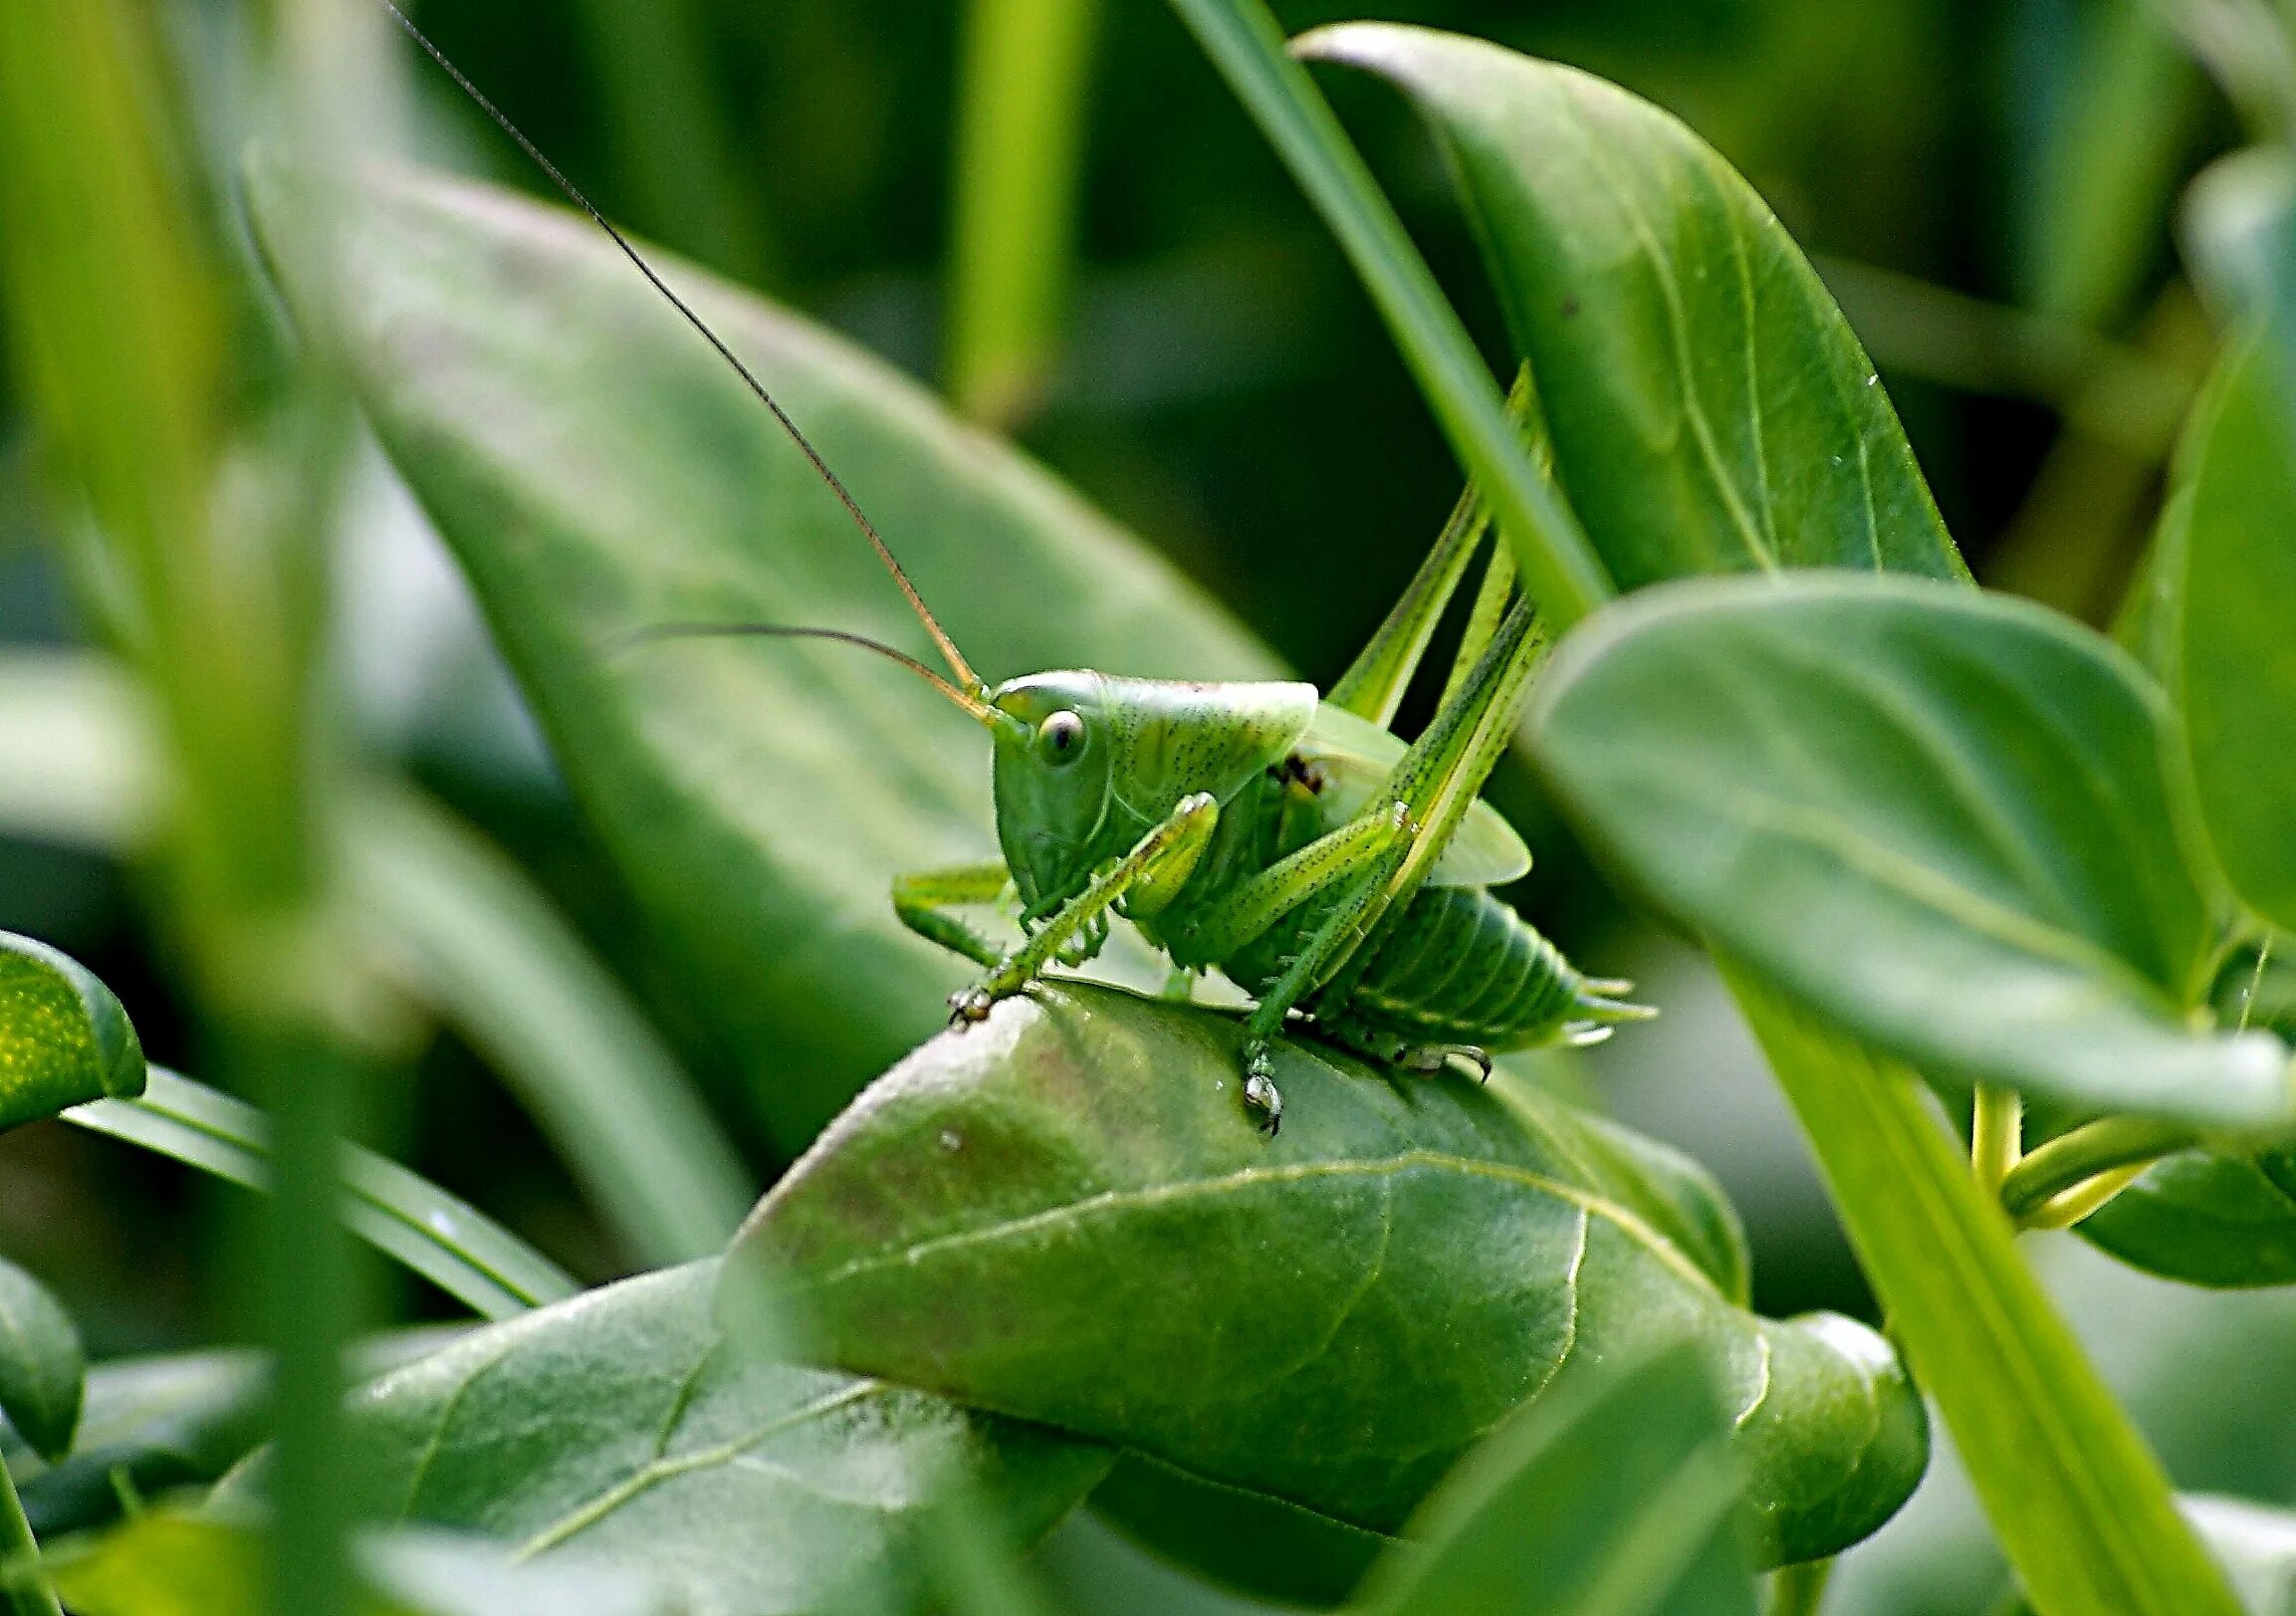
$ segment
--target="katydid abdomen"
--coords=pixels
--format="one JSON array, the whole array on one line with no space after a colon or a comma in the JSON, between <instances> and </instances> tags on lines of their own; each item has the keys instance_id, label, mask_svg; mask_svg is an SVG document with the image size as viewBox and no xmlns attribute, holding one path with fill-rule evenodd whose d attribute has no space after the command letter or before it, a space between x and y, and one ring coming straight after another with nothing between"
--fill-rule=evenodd
<instances>
[{"instance_id":1,"label":"katydid abdomen","mask_svg":"<svg viewBox=\"0 0 2296 1616\"><path fill-rule=\"evenodd\" d=\"M1364 943L1360 968L1334 1003L1309 1002L1318 1027L1335 1040L1387 1059L1452 1045L1503 1050L1599 1038L1626 1008L1612 997L1626 985L1587 978L1509 905L1481 887L1423 886ZM1278 981L1289 958L1310 933L1310 916L1283 921L1221 968L1247 992L1259 996Z\"/></svg>"}]
</instances>

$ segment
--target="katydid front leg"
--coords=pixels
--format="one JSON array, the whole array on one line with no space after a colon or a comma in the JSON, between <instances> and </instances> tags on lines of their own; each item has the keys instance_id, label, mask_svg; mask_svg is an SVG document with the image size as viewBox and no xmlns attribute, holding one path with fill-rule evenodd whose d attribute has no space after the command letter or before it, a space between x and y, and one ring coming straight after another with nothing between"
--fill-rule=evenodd
<instances>
[{"instance_id":1,"label":"katydid front leg","mask_svg":"<svg viewBox=\"0 0 2296 1616\"><path fill-rule=\"evenodd\" d=\"M1007 956L981 981L949 998L953 1027L983 1021L997 1001L1020 992L1059 955L1072 937L1100 921L1111 905L1137 882L1178 883L1200 858L1218 821L1218 805L1211 795L1199 792L1183 800L1166 819L1149 831L1122 859L1093 877L1084 890L1053 913L1024 945Z\"/></svg>"}]
</instances>

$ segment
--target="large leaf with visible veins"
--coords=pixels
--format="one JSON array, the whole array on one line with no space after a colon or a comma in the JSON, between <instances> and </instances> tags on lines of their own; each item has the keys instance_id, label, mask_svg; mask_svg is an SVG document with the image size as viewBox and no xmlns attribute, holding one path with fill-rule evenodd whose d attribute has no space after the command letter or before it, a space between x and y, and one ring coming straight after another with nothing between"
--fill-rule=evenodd
<instances>
[{"instance_id":1,"label":"large leaf with visible veins","mask_svg":"<svg viewBox=\"0 0 2296 1616\"><path fill-rule=\"evenodd\" d=\"M1299 55L1374 72L1404 91L1427 116L1452 166L1518 350L1529 359L1552 436L1556 476L1621 588L1692 574L1823 566L1966 577L1873 366L1810 265L1747 181L1676 117L1621 88L1576 70L1434 29L1363 23L1317 29L1294 44Z\"/></svg>"},{"instance_id":2,"label":"large leaf with visible veins","mask_svg":"<svg viewBox=\"0 0 2296 1616\"><path fill-rule=\"evenodd\" d=\"M675 1592L688 1616L740 1616L897 1608L919 1585L918 1532L948 1487L963 1484L1000 1502L1017 1533L1033 1539L1081 1499L1108 1466L1105 1450L885 1383L761 1361L733 1349L711 1318L715 1261L631 1279L479 1331L367 1386L353 1398L351 1433L363 1446L387 1520L475 1530L511 1542L520 1561L628 1568Z\"/></svg>"},{"instance_id":3,"label":"large leaf with visible veins","mask_svg":"<svg viewBox=\"0 0 2296 1616\"><path fill-rule=\"evenodd\" d=\"M2192 861L2164 760L2167 718L2159 690L2109 641L2039 606L1929 580L1805 573L1770 578L1695 579L1658 586L1621 601L1567 637L1531 704L1530 732L1541 764L1579 825L1664 910L1856 1036L1926 1070L2018 1085L2098 1109L2149 1111L2208 1124L2275 1125L2296 1113L2288 1047L2263 1031L2213 1032L2201 1010L2217 934L2205 878Z\"/></svg>"},{"instance_id":4,"label":"large leaf with visible veins","mask_svg":"<svg viewBox=\"0 0 2296 1616\"><path fill-rule=\"evenodd\" d=\"M871 1087L762 1203L729 1257L729 1275L774 1284L810 1328L817 1358L1124 1446L1209 1483L1263 1496L1363 1530L1391 1534L1456 1458L1545 1389L1565 1361L1694 1342L1722 1389L1771 1557L1832 1553L1886 1519L1921 1473L1927 1442L1920 1406L1884 1341L1858 1324L1828 1315L1776 1322L1746 1312L1688 1207L1715 1199L1693 1168L1634 1150L1554 1100L1454 1075L1430 1079L1374 1069L1302 1040L1284 1046L1275 1076L1288 1101L1282 1134L1265 1140L1239 1103L1237 1023L1111 990L1061 985L1002 1006L986 1026L937 1039Z\"/></svg>"}]
</instances>

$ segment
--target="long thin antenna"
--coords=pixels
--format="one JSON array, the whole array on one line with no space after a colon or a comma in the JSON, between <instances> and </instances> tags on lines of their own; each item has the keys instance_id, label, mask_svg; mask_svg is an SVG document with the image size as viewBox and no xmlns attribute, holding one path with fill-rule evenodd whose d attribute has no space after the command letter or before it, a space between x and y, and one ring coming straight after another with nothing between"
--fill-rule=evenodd
<instances>
[{"instance_id":1,"label":"long thin antenna","mask_svg":"<svg viewBox=\"0 0 2296 1616\"><path fill-rule=\"evenodd\" d=\"M987 688L936 619L891 551L848 490L791 416L747 366L678 293L671 289L627 239L546 154L424 34L394 0L376 0L400 27L563 192L604 232L641 274L714 348L777 420L834 494L882 562L935 642L960 684L970 692Z\"/></svg>"},{"instance_id":2,"label":"long thin antenna","mask_svg":"<svg viewBox=\"0 0 2296 1616\"><path fill-rule=\"evenodd\" d=\"M854 632L832 628L740 622L695 621L648 625L616 640L612 648L618 650L661 639L695 637L775 637L823 639L860 647L897 662L925 679L940 693L977 720L994 723L998 711L974 690L962 689L920 661L895 647Z\"/></svg>"}]
</instances>

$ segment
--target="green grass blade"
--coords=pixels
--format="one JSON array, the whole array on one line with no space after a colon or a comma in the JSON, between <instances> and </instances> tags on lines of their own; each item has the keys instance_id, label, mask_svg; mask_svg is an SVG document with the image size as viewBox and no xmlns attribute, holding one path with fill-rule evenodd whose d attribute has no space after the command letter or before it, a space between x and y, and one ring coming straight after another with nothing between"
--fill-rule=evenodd
<instances>
[{"instance_id":1,"label":"green grass blade","mask_svg":"<svg viewBox=\"0 0 2296 1616\"><path fill-rule=\"evenodd\" d=\"M949 290L949 389L962 411L975 418L1004 425L1020 418L1038 400L1056 360L1077 243L1079 179L1086 124L1085 95L1100 0L971 0L967 12L954 172L954 221Z\"/></svg>"},{"instance_id":2,"label":"green grass blade","mask_svg":"<svg viewBox=\"0 0 2296 1616\"><path fill-rule=\"evenodd\" d=\"M1992 1524L2036 1609L2046 1616L2237 1616L2240 1606L2174 1501L2164 1471L2018 1255L2007 1220L1979 1194L1959 1149L1933 1115L1916 1075L1825 1030L1726 959L1723 970L1810 1140L1852 1244L1922 1384L1942 1410Z\"/></svg>"},{"instance_id":3,"label":"green grass blade","mask_svg":"<svg viewBox=\"0 0 2296 1616\"><path fill-rule=\"evenodd\" d=\"M579 1287L557 1266L459 1198L377 1154L353 1147L343 1153L344 1222L354 1234L491 1320L574 1295ZM63 1112L63 1118L81 1127L140 1146L247 1188L268 1192L273 1181L269 1121L259 1109L156 1065L141 1099L104 1099Z\"/></svg>"},{"instance_id":4,"label":"green grass blade","mask_svg":"<svg viewBox=\"0 0 2296 1616\"><path fill-rule=\"evenodd\" d=\"M1526 455L1505 413L1500 390L1464 327L1331 110L1302 67L1287 54L1280 28L1262 0L1172 0L1176 8L1336 235L1468 472L1481 483L1498 524L1518 553L1527 588L1560 632L1616 591L1569 508Z\"/></svg>"},{"instance_id":5,"label":"green grass blade","mask_svg":"<svg viewBox=\"0 0 2296 1616\"><path fill-rule=\"evenodd\" d=\"M747 1170L680 1068L625 993L519 868L476 833L412 793L380 794L348 822L351 876L361 910L390 940L415 992L475 1046L510 1084L633 1256L650 1266L666 1266L714 1253L724 1245L754 1199Z\"/></svg>"}]
</instances>

